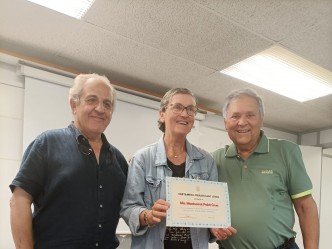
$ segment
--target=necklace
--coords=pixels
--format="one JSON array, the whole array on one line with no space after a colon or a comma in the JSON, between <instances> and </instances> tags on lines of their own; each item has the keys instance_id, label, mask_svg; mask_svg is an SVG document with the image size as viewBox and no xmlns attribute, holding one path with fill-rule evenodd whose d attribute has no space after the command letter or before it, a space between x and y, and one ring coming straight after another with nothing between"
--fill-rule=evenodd
<instances>
[{"instance_id":1,"label":"necklace","mask_svg":"<svg viewBox=\"0 0 332 249\"><path fill-rule=\"evenodd\" d=\"M173 158L175 159L182 158L183 154L187 153L186 152L185 143L182 144L184 145L178 144L171 144L167 145L165 141L165 146L166 154L168 158Z\"/></svg>"},{"instance_id":2,"label":"necklace","mask_svg":"<svg viewBox=\"0 0 332 249\"><path fill-rule=\"evenodd\" d=\"M171 155L172 157L177 158L178 158L183 155L185 151L182 151L180 154L176 155L175 154Z\"/></svg>"}]
</instances>

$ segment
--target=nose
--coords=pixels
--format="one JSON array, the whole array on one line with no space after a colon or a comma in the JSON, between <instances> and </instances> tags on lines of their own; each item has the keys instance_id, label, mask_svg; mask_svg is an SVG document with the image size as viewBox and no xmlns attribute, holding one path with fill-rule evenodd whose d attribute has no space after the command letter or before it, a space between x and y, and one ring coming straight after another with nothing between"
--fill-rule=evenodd
<instances>
[{"instance_id":1,"label":"nose","mask_svg":"<svg viewBox=\"0 0 332 249\"><path fill-rule=\"evenodd\" d=\"M105 108L102 102L100 101L99 101L95 108L96 111L102 113L105 111Z\"/></svg>"},{"instance_id":2,"label":"nose","mask_svg":"<svg viewBox=\"0 0 332 249\"><path fill-rule=\"evenodd\" d=\"M181 113L181 116L185 116L185 117L189 116L188 111L186 107L185 106Z\"/></svg>"},{"instance_id":3,"label":"nose","mask_svg":"<svg viewBox=\"0 0 332 249\"><path fill-rule=\"evenodd\" d=\"M242 126L247 124L248 122L246 116L245 117L244 115L240 117L238 121L238 125L241 125Z\"/></svg>"}]
</instances>

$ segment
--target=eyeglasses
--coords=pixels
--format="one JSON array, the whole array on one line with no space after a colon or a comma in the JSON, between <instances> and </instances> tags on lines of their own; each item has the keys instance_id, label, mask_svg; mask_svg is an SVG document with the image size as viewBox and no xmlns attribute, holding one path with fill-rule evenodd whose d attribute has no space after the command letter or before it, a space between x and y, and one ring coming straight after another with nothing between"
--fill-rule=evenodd
<instances>
[{"instance_id":1,"label":"eyeglasses","mask_svg":"<svg viewBox=\"0 0 332 249\"><path fill-rule=\"evenodd\" d=\"M82 141L80 140L83 139L79 137L75 140L77 140L78 148L81 153L85 155L89 155L93 152L92 151L91 147L90 147Z\"/></svg>"},{"instance_id":2,"label":"eyeglasses","mask_svg":"<svg viewBox=\"0 0 332 249\"><path fill-rule=\"evenodd\" d=\"M176 104L169 104L170 108L174 114L181 114L185 109L188 115L189 116L190 116L194 117L197 113L198 108L196 106L192 106L192 105L186 107L179 103L174 103Z\"/></svg>"},{"instance_id":3,"label":"eyeglasses","mask_svg":"<svg viewBox=\"0 0 332 249\"><path fill-rule=\"evenodd\" d=\"M98 106L100 102L100 100L95 96L88 96L88 97L84 99L85 103L88 105L94 106ZM109 100L104 100L102 103L102 105L106 110L111 111L112 111L112 102Z\"/></svg>"},{"instance_id":4,"label":"eyeglasses","mask_svg":"<svg viewBox=\"0 0 332 249\"><path fill-rule=\"evenodd\" d=\"M82 154L86 155L90 155L92 153L92 149L85 145L79 143L78 146L79 149Z\"/></svg>"}]
</instances>

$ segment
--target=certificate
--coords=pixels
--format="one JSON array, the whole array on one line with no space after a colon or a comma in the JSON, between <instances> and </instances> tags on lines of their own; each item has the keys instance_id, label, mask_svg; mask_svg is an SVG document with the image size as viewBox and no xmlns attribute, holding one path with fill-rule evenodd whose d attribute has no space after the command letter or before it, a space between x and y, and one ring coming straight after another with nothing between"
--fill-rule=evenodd
<instances>
[{"instance_id":1,"label":"certificate","mask_svg":"<svg viewBox=\"0 0 332 249\"><path fill-rule=\"evenodd\" d=\"M227 183L200 180L184 178L168 177L166 179L166 201L170 203L170 207L167 212L166 223L167 226L182 227L191 227L214 228L227 227L231 225L230 208Z\"/></svg>"}]
</instances>

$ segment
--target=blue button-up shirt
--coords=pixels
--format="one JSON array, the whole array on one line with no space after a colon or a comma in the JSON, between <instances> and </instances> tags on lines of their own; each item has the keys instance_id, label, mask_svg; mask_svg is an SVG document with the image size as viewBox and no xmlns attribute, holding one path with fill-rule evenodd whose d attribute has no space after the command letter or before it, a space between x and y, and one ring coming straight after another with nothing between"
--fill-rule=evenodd
<instances>
[{"instance_id":1,"label":"blue button-up shirt","mask_svg":"<svg viewBox=\"0 0 332 249\"><path fill-rule=\"evenodd\" d=\"M117 149L108 143L104 135L102 135L103 144L100 155L99 166L87 139L72 124L67 128L48 131L41 134L28 147L23 157L20 170L10 186L13 191L16 186L22 188L33 197L34 210L33 217L34 248L62 248L79 249L96 247L106 249L112 249L117 247L119 243L116 237L115 233L119 218L120 204L123 194L126 181L127 165L125 158Z\"/></svg>"},{"instance_id":2,"label":"blue button-up shirt","mask_svg":"<svg viewBox=\"0 0 332 249\"><path fill-rule=\"evenodd\" d=\"M128 225L133 235L131 249L164 249L164 239L166 228L166 222L165 220L153 227L140 227L139 214L146 209L151 209L154 203L159 199L166 199L166 176L172 176L172 171L167 165L167 159L163 139L162 137L159 141L140 150L133 157L129 168L126 188L121 207L121 215ZM216 165L210 154L186 141L186 148L187 152L185 173L185 177L204 180L217 181L218 179ZM210 236L209 230L205 228L190 228L193 249L207 249Z\"/></svg>"}]
</instances>

